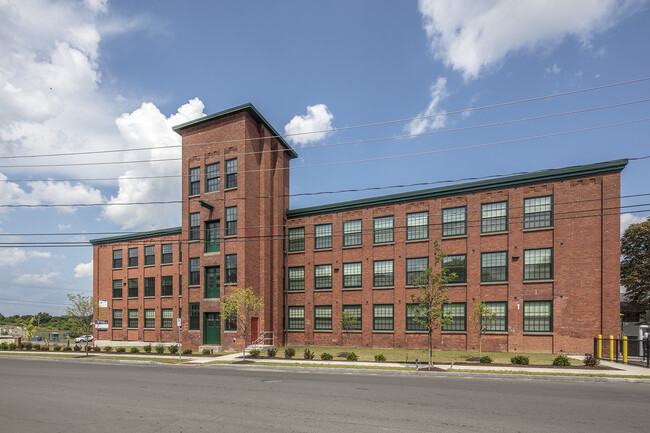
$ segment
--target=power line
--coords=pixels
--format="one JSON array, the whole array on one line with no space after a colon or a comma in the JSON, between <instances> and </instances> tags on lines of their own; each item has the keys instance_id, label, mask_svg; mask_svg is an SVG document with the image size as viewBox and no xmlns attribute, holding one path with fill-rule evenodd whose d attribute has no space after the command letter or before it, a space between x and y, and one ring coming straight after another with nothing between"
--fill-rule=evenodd
<instances>
[{"instance_id":1,"label":"power line","mask_svg":"<svg viewBox=\"0 0 650 433\"><path fill-rule=\"evenodd\" d=\"M20 300L14 299L0 298L0 301L5 301L2 303L6 303L10 304L12 303L31 304L52 305L65 307L67 305L63 304L50 302L40 301L36 301Z\"/></svg>"}]
</instances>

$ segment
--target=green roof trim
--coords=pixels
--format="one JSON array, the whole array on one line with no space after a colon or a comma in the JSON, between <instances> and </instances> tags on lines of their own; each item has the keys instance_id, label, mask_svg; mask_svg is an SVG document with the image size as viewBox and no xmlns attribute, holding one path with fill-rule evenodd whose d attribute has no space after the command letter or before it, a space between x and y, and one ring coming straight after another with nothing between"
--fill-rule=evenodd
<instances>
[{"instance_id":1,"label":"green roof trim","mask_svg":"<svg viewBox=\"0 0 650 433\"><path fill-rule=\"evenodd\" d=\"M285 148L291 159L297 158L297 154L289 144L284 139L250 102L245 104L238 106L210 115L206 116L187 122L172 127L173 130L180 135L181 130L206 122L230 115L238 113L246 110L257 122L264 124Z\"/></svg>"},{"instance_id":2,"label":"green roof trim","mask_svg":"<svg viewBox=\"0 0 650 433\"><path fill-rule=\"evenodd\" d=\"M95 239L89 241L93 245L97 245L106 244L129 241L150 238L174 235L180 235L182 232L182 227L172 227L174 228L169 228L150 231L145 232L141 232L117 236Z\"/></svg>"},{"instance_id":3,"label":"green roof trim","mask_svg":"<svg viewBox=\"0 0 650 433\"><path fill-rule=\"evenodd\" d=\"M493 179L459 184L455 185L388 195L297 209L288 209L286 213L287 218L295 218L321 214L338 212L368 207L374 207L440 197L478 192L497 189L508 188L532 184L576 178L610 173L621 172L629 162L626 158L612 161L554 169L537 171L524 174Z\"/></svg>"}]
</instances>

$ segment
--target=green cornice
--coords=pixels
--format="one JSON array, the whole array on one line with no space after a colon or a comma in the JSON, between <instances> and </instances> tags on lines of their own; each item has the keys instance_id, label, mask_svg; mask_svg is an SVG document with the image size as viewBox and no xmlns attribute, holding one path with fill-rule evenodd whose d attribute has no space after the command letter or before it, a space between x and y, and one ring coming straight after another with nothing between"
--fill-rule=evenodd
<instances>
[{"instance_id":1,"label":"green cornice","mask_svg":"<svg viewBox=\"0 0 650 433\"><path fill-rule=\"evenodd\" d=\"M129 241L150 238L175 235L180 235L182 232L182 227L175 227L173 228L169 228L151 231L135 233L117 236L95 239L89 241L93 245L108 244L112 243Z\"/></svg>"},{"instance_id":2,"label":"green cornice","mask_svg":"<svg viewBox=\"0 0 650 433\"><path fill-rule=\"evenodd\" d=\"M247 111L257 122L264 124L285 148L291 159L297 158L297 154L287 142L283 138L252 104L251 102L210 115L206 116L187 122L177 125L171 129L180 135L183 135L179 132L187 128L230 115L243 111Z\"/></svg>"},{"instance_id":3,"label":"green cornice","mask_svg":"<svg viewBox=\"0 0 650 433\"><path fill-rule=\"evenodd\" d=\"M478 192L497 189L508 188L532 184L618 172L622 171L628 163L627 158L613 161L532 172L526 174L435 188L343 202L304 208L287 210L287 218L293 218L344 211L362 208L380 206L440 197Z\"/></svg>"}]
</instances>

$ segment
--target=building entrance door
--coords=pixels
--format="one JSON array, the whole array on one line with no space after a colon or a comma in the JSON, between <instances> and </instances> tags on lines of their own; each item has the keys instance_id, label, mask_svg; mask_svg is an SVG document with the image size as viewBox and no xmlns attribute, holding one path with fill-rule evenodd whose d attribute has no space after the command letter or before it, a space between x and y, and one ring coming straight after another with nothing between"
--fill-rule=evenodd
<instances>
[{"instance_id":1,"label":"building entrance door","mask_svg":"<svg viewBox=\"0 0 650 433\"><path fill-rule=\"evenodd\" d=\"M220 345L221 340L220 323L220 313L212 312L204 313L203 340L203 344L210 345Z\"/></svg>"},{"instance_id":2,"label":"building entrance door","mask_svg":"<svg viewBox=\"0 0 650 433\"><path fill-rule=\"evenodd\" d=\"M255 317L251 319L251 344L253 344L259 337L259 318Z\"/></svg>"}]
</instances>

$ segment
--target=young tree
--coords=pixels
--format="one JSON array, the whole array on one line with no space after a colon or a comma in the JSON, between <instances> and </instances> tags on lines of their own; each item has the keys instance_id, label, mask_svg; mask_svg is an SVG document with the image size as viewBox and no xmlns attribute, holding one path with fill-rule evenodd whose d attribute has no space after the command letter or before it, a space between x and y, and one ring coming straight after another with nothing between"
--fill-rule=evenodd
<instances>
[{"instance_id":1,"label":"young tree","mask_svg":"<svg viewBox=\"0 0 650 433\"><path fill-rule=\"evenodd\" d=\"M433 350L432 339L433 331L442 327L451 321L452 317L445 313L443 306L449 302L449 298L447 284L455 278L455 274L440 266L443 259L446 255L442 250L439 242L437 239L433 241L433 252L434 260L433 267L428 267L415 279L414 283L418 293L411 294L411 301L416 304L413 306L415 315L414 320L426 328L428 332L429 366L432 366L433 356ZM440 268L439 272L433 271Z\"/></svg>"},{"instance_id":2,"label":"young tree","mask_svg":"<svg viewBox=\"0 0 650 433\"><path fill-rule=\"evenodd\" d=\"M66 308L66 314L75 324L82 333L82 335L91 335L93 330L93 314L96 309L91 295L87 296L80 293L76 294L67 294L69 304ZM88 355L88 342L86 338L86 348L85 346L86 355Z\"/></svg>"},{"instance_id":3,"label":"young tree","mask_svg":"<svg viewBox=\"0 0 650 433\"><path fill-rule=\"evenodd\" d=\"M339 323L342 329L342 332L346 333L347 339L347 343L349 346L349 337L351 332L356 328L358 320L356 315L353 314L348 311L343 311Z\"/></svg>"},{"instance_id":4,"label":"young tree","mask_svg":"<svg viewBox=\"0 0 650 433\"><path fill-rule=\"evenodd\" d=\"M650 216L646 221L636 224L632 224L626 230L621 240L621 253L623 257L621 264L621 284L627 288L625 296L632 306L645 310L650 309Z\"/></svg>"},{"instance_id":5,"label":"young tree","mask_svg":"<svg viewBox=\"0 0 650 433\"><path fill-rule=\"evenodd\" d=\"M237 326L238 334L241 335L243 342L243 356L245 361L246 338L248 329L252 318L257 315L262 305L261 299L253 293L252 287L246 288L234 288L233 292L229 295L224 297L221 301L221 306L222 312L226 318L237 321Z\"/></svg>"},{"instance_id":6,"label":"young tree","mask_svg":"<svg viewBox=\"0 0 650 433\"><path fill-rule=\"evenodd\" d=\"M474 325L475 330L478 332L479 338L479 357L482 357L482 336L496 320L496 312L482 301L479 304L475 304L473 313L470 319Z\"/></svg>"},{"instance_id":7,"label":"young tree","mask_svg":"<svg viewBox=\"0 0 650 433\"><path fill-rule=\"evenodd\" d=\"M35 317L32 317L25 325L26 334L28 341L32 340L35 334L37 329L37 325L33 322L35 322Z\"/></svg>"}]
</instances>

